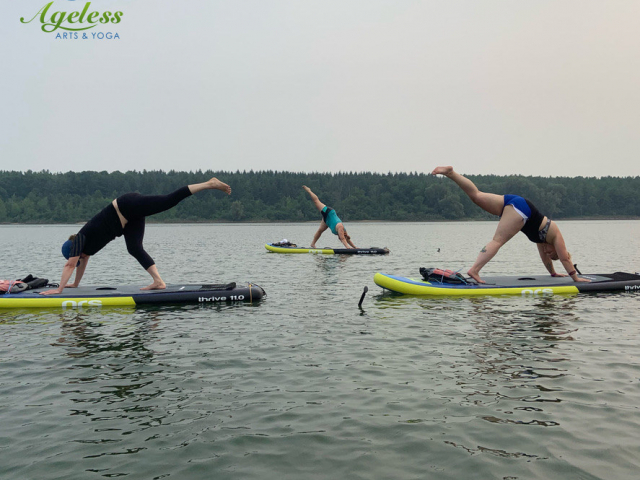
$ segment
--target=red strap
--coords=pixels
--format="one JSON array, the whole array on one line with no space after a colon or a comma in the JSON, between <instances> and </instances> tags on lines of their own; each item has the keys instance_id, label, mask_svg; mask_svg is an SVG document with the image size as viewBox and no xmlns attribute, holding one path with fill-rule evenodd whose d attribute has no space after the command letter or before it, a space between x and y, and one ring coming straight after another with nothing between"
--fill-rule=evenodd
<instances>
[{"instance_id":1,"label":"red strap","mask_svg":"<svg viewBox=\"0 0 640 480\"><path fill-rule=\"evenodd\" d=\"M457 273L451 270L443 270L437 268L433 270L432 274L444 276L449 278L451 277L455 277Z\"/></svg>"}]
</instances>

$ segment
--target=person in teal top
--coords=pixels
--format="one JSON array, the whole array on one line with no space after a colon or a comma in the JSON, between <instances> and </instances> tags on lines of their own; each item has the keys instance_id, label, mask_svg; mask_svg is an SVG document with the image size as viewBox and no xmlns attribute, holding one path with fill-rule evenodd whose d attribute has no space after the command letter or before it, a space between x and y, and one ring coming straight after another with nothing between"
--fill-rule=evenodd
<instances>
[{"instance_id":1,"label":"person in teal top","mask_svg":"<svg viewBox=\"0 0 640 480\"><path fill-rule=\"evenodd\" d=\"M303 185L303 189L309 194L317 209L321 212L323 219L318 230L315 234L310 248L316 248L316 243L325 230L330 229L332 233L338 236L340 240L346 248L357 248L352 242L341 220L333 208L329 207L321 202L317 196L311 191L309 187Z\"/></svg>"}]
</instances>

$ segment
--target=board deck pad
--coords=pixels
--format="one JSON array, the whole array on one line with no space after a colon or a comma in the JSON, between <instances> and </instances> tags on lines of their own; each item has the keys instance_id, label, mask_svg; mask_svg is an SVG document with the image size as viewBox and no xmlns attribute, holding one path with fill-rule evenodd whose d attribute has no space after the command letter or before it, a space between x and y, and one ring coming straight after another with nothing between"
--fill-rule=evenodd
<instances>
[{"instance_id":1,"label":"board deck pad","mask_svg":"<svg viewBox=\"0 0 640 480\"><path fill-rule=\"evenodd\" d=\"M62 294L44 296L39 293L51 289L51 287L40 288L19 293L0 295L0 309L13 308L48 307L72 307L114 305L124 306L129 305L178 304L190 303L195 304L238 302L242 301L251 302L260 300L266 294L260 286L253 284L238 285L234 282L221 284L215 284L167 285L167 289L159 290L140 290L141 286L90 286L74 288L66 288Z\"/></svg>"},{"instance_id":2,"label":"board deck pad","mask_svg":"<svg viewBox=\"0 0 640 480\"><path fill-rule=\"evenodd\" d=\"M334 248L326 247L320 248L283 246L275 245L269 243L264 245L269 252L288 254L300 254L304 253L315 254L325 254L330 255L334 254L351 255L381 255L389 253L389 249L376 247L351 249L341 248Z\"/></svg>"},{"instance_id":3,"label":"board deck pad","mask_svg":"<svg viewBox=\"0 0 640 480\"><path fill-rule=\"evenodd\" d=\"M496 295L550 295L556 293L568 293L640 291L640 275L623 272L616 272L611 274L587 274L578 276L590 280L590 282L575 282L569 277L552 277L548 274L538 275L503 276L483 276L482 279L487 283L453 284L430 281L426 281L421 278L412 278L380 273L375 273L374 282L381 287L398 293L418 295L451 296Z\"/></svg>"}]
</instances>

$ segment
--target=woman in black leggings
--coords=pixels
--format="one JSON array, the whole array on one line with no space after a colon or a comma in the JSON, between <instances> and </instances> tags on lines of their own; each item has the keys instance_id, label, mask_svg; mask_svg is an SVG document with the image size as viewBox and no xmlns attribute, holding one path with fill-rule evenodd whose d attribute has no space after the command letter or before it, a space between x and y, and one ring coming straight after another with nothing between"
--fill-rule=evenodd
<instances>
[{"instance_id":1,"label":"woman in black leggings","mask_svg":"<svg viewBox=\"0 0 640 480\"><path fill-rule=\"evenodd\" d=\"M89 258L118 236L124 236L128 251L153 278L153 283L141 290L164 289L166 287L153 260L143 248L143 241L145 226L145 217L153 215L170 209L189 196L206 189L218 189L230 195L231 187L215 178L207 182L185 186L167 195L145 196L138 193L128 193L117 198L85 224L78 234L72 236L62 245L62 254L68 259L64 267L59 288L41 292L45 295L62 293L65 287L73 288L78 286L86 268ZM76 266L77 268L74 283L67 284Z\"/></svg>"}]
</instances>

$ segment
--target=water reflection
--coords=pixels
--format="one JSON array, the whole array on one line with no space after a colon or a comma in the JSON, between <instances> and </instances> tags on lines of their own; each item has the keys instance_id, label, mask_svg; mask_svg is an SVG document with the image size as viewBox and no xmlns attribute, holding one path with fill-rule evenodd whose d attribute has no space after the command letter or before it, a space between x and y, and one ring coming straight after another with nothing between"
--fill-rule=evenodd
<instances>
[{"instance_id":1,"label":"water reflection","mask_svg":"<svg viewBox=\"0 0 640 480\"><path fill-rule=\"evenodd\" d=\"M529 454L522 452L509 452L505 450L485 447L479 446L476 448L471 448L449 441L445 441L444 443L452 446L457 448L461 448L471 455L478 453L486 453L500 457L517 458L525 457L534 459L540 457L537 455ZM510 478L515 480L518 477L503 477L506 479Z\"/></svg>"},{"instance_id":2,"label":"water reflection","mask_svg":"<svg viewBox=\"0 0 640 480\"><path fill-rule=\"evenodd\" d=\"M317 266L321 271L330 272L334 272L337 268L346 263L349 259L355 257L352 255L326 255L318 254L314 255L314 259Z\"/></svg>"},{"instance_id":3,"label":"water reflection","mask_svg":"<svg viewBox=\"0 0 640 480\"><path fill-rule=\"evenodd\" d=\"M563 402L567 379L575 376L571 348L564 348L573 342L579 319L579 300L577 296L560 296L532 298L523 298L510 296L496 297L442 298L400 296L383 294L374 297L380 319L391 323L407 316L413 317L412 328L419 326L425 331L425 343L430 346L429 355L424 357L425 367L432 363L439 371L442 387L433 391L444 402L455 405L446 409L456 413L444 417L445 423L458 422L460 418L474 418L480 422L492 424L493 434L499 439L501 429L509 429L503 433L516 445L523 439L527 439L534 429L559 427L563 422L563 410L558 407ZM529 446L516 449L501 447L502 440L491 440L495 445L468 433L460 438L446 438L445 443L473 454L482 453L510 457L545 458ZM516 433L512 428L528 427Z\"/></svg>"},{"instance_id":4,"label":"water reflection","mask_svg":"<svg viewBox=\"0 0 640 480\"><path fill-rule=\"evenodd\" d=\"M234 476L238 478L300 477L303 471L327 472L326 476L380 478L551 478L594 478L587 473L611 465L613 478L633 478L638 469L634 438L638 430L637 295L530 298L506 297L438 299L380 295L372 282L373 271L415 272L416 252L425 230L407 225L406 246L385 257L271 256L256 246L256 237L281 238L279 224L258 227L163 227L151 232L168 246L177 229L190 228L186 246L201 253L198 263L165 262L175 282L189 282L196 267L204 278L220 265L228 279L253 278L270 292L265 303L200 307L13 312L0 315L2 331L3 439L0 478L61 478L69 471L136 478L197 478ZM92 271L100 284L143 277L133 262L129 272L105 261L106 268ZM464 252L469 237L458 233L464 226L439 224L432 231L449 231L449 252ZM505 271L530 269L530 254L514 262L495 263ZM386 227L391 236L399 225L368 227L372 244ZM370 289L361 312L356 306L366 283ZM602 271L610 271L610 257L601 257ZM228 245L221 263L218 245ZM437 264L459 262L451 255ZM475 245L467 256L473 260L478 252Z\"/></svg>"},{"instance_id":5,"label":"water reflection","mask_svg":"<svg viewBox=\"0 0 640 480\"><path fill-rule=\"evenodd\" d=\"M168 386L164 384L165 368L158 364L158 354L153 347L158 341L158 332L162 318L167 319L164 310L160 309L102 308L98 311L86 310L67 311L59 314L61 324L59 337L50 345L65 349L65 355L73 360L65 387L60 393L71 403L69 410L70 417L82 417L93 427L89 429L84 428L78 437L68 439L80 445L78 453L89 462L85 466L87 471L100 472L108 476L124 474L126 472L115 472L98 458L116 455L131 455L145 450L145 441L132 434L162 422L168 413L159 407L157 399L167 393Z\"/></svg>"},{"instance_id":6,"label":"water reflection","mask_svg":"<svg viewBox=\"0 0 640 480\"><path fill-rule=\"evenodd\" d=\"M495 413L478 416L484 421L496 424L541 427L555 427L561 425L560 417L549 418L555 410L544 407L523 407L518 403L555 404L562 402L563 377L571 375L571 349L562 348L562 343L572 341L577 319L575 297L543 297L530 301L519 299L484 299L476 298L469 301L469 320L478 337L470 346L471 362L460 369L466 376L458 379L457 384L466 391L464 401L469 405L493 407Z\"/></svg>"},{"instance_id":7,"label":"water reflection","mask_svg":"<svg viewBox=\"0 0 640 480\"><path fill-rule=\"evenodd\" d=\"M119 308L114 310L95 312L80 310L71 311L61 314L61 335L52 345L66 348L68 356L75 358L87 357L104 352L109 352L115 355L123 353L129 358L133 357L143 360L149 360L153 355L146 346L152 340L151 333L157 328L159 317L158 312L146 312L143 318L136 319L134 307L128 310ZM110 328L109 320L114 320L114 316L118 316L118 329L114 331ZM126 319L123 326L123 315Z\"/></svg>"}]
</instances>

